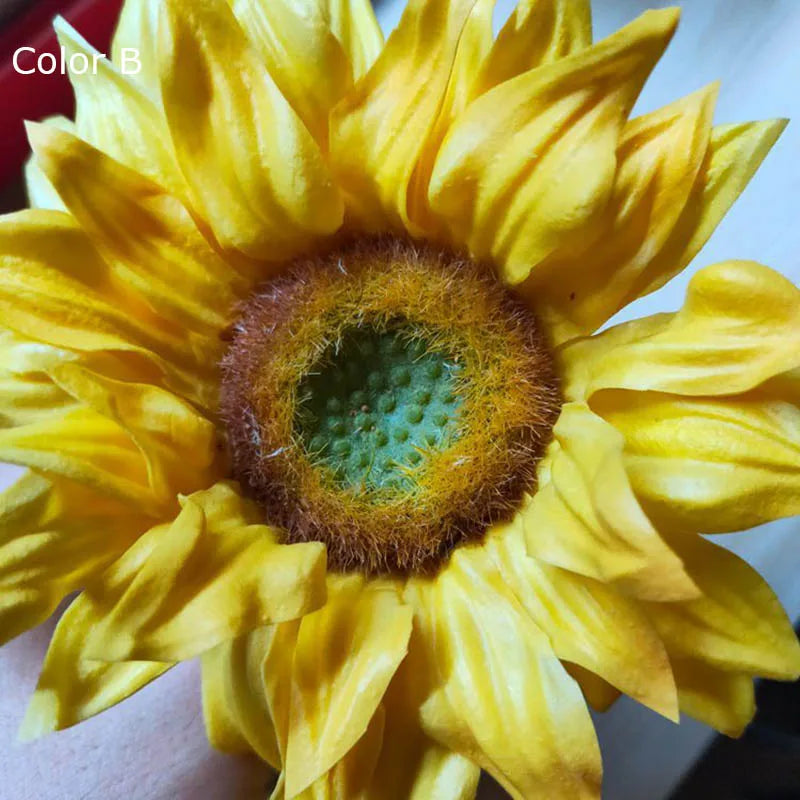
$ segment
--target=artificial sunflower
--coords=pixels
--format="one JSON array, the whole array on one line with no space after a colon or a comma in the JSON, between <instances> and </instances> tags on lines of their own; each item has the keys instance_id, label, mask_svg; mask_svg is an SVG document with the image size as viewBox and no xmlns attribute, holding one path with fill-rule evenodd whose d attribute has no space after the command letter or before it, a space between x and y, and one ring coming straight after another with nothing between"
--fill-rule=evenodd
<instances>
[{"instance_id":1,"label":"artificial sunflower","mask_svg":"<svg viewBox=\"0 0 800 800\"><path fill-rule=\"evenodd\" d=\"M23 728L28 737L70 726L127 697L180 660L202 656L204 709L209 739L223 751L255 753L281 773L273 798L471 798L484 768L516 798L599 797L601 761L586 703L605 709L622 691L673 720L681 711L735 736L753 715L753 675L792 680L800 674L800 647L772 591L746 563L698 534L738 530L800 510L800 291L777 273L751 262L725 262L695 274L683 309L596 332L619 308L663 285L693 258L779 135L782 120L712 127L715 85L633 120L628 113L678 23L676 9L647 12L608 39L592 44L588 1L523 0L493 41L491 0L412 0L385 45L368 0L128 0L113 48L138 47L143 70L130 78L102 59L99 75L75 76L76 121L31 125L30 209L0 219L3 415L0 458L29 469L3 496L0 520L0 621L4 641L48 618L64 594L81 590L58 622ZM93 51L61 20L55 25L67 54Z\"/></svg>"}]
</instances>

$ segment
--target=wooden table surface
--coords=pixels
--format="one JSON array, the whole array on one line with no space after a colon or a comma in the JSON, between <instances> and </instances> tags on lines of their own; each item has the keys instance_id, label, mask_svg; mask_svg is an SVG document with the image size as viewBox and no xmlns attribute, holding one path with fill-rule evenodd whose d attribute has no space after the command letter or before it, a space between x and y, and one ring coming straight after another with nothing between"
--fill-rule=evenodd
<instances>
[{"instance_id":1,"label":"wooden table surface","mask_svg":"<svg viewBox=\"0 0 800 800\"><path fill-rule=\"evenodd\" d=\"M122 796L130 800L229 800L262 798L266 772L255 762L227 758L211 751L205 743L200 712L198 668L194 663L181 665L130 700L79 727L24 746L13 741L28 695L33 688L51 624L47 624L0 650L0 800L105 800ZM646 111L688 93L713 80L722 79L717 122L786 116L795 118L754 181L688 271L659 292L632 305L619 319L673 309L680 305L689 276L699 267L728 258L749 258L765 262L800 283L800 222L797 209L800 192L800 0L686 0L680 31L644 91L636 110ZM677 727L631 702L621 701L607 714L596 717L606 768L605 800L662 800L701 752L713 733L690 720ZM800 520L787 520L750 532L720 538L766 575L794 619L800 618ZM598 39L627 22L645 8L671 4L644 0L595 0L595 32ZM382 26L393 27L402 9L402 0L385 0L377 6ZM488 783L480 790L483 800L504 795ZM510 12L510 2L498 3L498 20Z\"/></svg>"}]
</instances>

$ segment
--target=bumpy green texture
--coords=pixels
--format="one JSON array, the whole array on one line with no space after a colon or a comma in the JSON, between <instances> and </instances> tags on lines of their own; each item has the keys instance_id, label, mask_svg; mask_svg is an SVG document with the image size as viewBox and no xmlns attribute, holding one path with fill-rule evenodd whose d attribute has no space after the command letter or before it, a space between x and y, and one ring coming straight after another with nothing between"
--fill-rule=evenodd
<instances>
[{"instance_id":1,"label":"bumpy green texture","mask_svg":"<svg viewBox=\"0 0 800 800\"><path fill-rule=\"evenodd\" d=\"M370 329L360 329L345 337L336 352L327 352L318 366L300 383L296 429L312 461L331 470L338 484L365 491L413 489L415 471L423 467L426 455L449 444L457 434L456 421L460 400L456 393L456 380L459 367L443 354L432 349L424 339L412 337L403 330L380 332Z\"/></svg>"}]
</instances>

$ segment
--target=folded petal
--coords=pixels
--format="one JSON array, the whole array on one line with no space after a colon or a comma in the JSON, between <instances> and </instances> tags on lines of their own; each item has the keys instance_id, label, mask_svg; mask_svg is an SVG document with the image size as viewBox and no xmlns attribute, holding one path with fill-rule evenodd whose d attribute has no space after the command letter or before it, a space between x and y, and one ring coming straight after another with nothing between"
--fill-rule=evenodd
<instances>
[{"instance_id":1,"label":"folded petal","mask_svg":"<svg viewBox=\"0 0 800 800\"><path fill-rule=\"evenodd\" d=\"M182 510L172 523L153 528L83 592L82 599L89 607L95 621L84 648L88 656L105 661L175 661L188 659L223 642L266 624L296 618L320 606L324 599L325 549L320 543L280 545L272 528L253 522L260 517L258 509L241 497L235 484L218 482L213 488L182 499Z\"/></svg>"},{"instance_id":2,"label":"folded petal","mask_svg":"<svg viewBox=\"0 0 800 800\"><path fill-rule=\"evenodd\" d=\"M35 156L31 155L24 164L24 177L28 206L32 208L62 211L66 210L63 202L56 191L39 166ZM60 114L42 119L43 124L73 133L75 132L75 123Z\"/></svg>"},{"instance_id":3,"label":"folded petal","mask_svg":"<svg viewBox=\"0 0 800 800\"><path fill-rule=\"evenodd\" d=\"M342 204L317 144L262 65L224 0L170 0L162 17L160 72L165 111L178 159L187 182L193 206L209 224L221 246L260 260L279 260L309 249L309 240L333 233L342 222Z\"/></svg>"},{"instance_id":4,"label":"folded petal","mask_svg":"<svg viewBox=\"0 0 800 800\"><path fill-rule=\"evenodd\" d=\"M330 124L332 165L337 181L345 193L349 212L360 227L381 232L388 227L403 230L408 220L408 190L416 164L422 157L446 93L462 30L477 0L410 0L398 25L372 67L332 112Z\"/></svg>"},{"instance_id":5,"label":"folded petal","mask_svg":"<svg viewBox=\"0 0 800 800\"><path fill-rule=\"evenodd\" d=\"M324 0L328 10L331 28L344 49L349 58L354 77L357 81L370 69L383 48L384 39L370 0Z\"/></svg>"},{"instance_id":6,"label":"folded petal","mask_svg":"<svg viewBox=\"0 0 800 800\"><path fill-rule=\"evenodd\" d=\"M120 162L172 190L181 193L185 193L185 183L176 160L163 112L152 94L134 82L94 48L62 18L58 17L54 24L60 45L64 48L65 57L71 59L80 54L91 67L82 75L74 71L68 72L76 100L75 123L78 136Z\"/></svg>"},{"instance_id":7,"label":"folded petal","mask_svg":"<svg viewBox=\"0 0 800 800\"><path fill-rule=\"evenodd\" d=\"M539 262L558 251L568 250L599 225L613 188L617 164L616 152L623 124L645 80L670 39L678 20L677 10L650 11L604 41L570 57L530 71L500 85L480 96L453 125L439 153L428 192L432 208L445 218L454 240L465 243L475 257L491 259L510 283L522 282Z\"/></svg>"},{"instance_id":8,"label":"folded petal","mask_svg":"<svg viewBox=\"0 0 800 800\"><path fill-rule=\"evenodd\" d=\"M132 48L139 51L140 70L134 77L135 81L160 99L160 89L158 71L157 49L159 40L159 16L162 3L158 0L125 0L121 10L116 30L112 42L112 61L119 67L123 61L123 49Z\"/></svg>"},{"instance_id":9,"label":"folded petal","mask_svg":"<svg viewBox=\"0 0 800 800\"><path fill-rule=\"evenodd\" d=\"M690 198L670 237L630 289L628 301L655 291L686 267L707 241L729 209L743 191L786 126L787 119L717 125L712 131L707 156Z\"/></svg>"},{"instance_id":10,"label":"folded petal","mask_svg":"<svg viewBox=\"0 0 800 800\"><path fill-rule=\"evenodd\" d=\"M689 200L707 153L713 112L718 86L714 84L670 105L632 121L625 126L619 143L617 176L601 230L598 237L565 258L555 257L533 272L523 289L547 324L552 340L558 342L593 331L634 298L631 291L656 254L665 246Z\"/></svg>"},{"instance_id":11,"label":"folded petal","mask_svg":"<svg viewBox=\"0 0 800 800\"><path fill-rule=\"evenodd\" d=\"M720 396L744 392L777 375L800 366L800 292L786 277L755 262L730 261L703 268L691 279L683 308L674 315L665 314L620 325L596 336L571 343L560 351L561 372L566 375L565 395L572 398L590 398L594 392L610 388L659 391L685 395Z\"/></svg>"},{"instance_id":12,"label":"folded petal","mask_svg":"<svg viewBox=\"0 0 800 800\"><path fill-rule=\"evenodd\" d=\"M695 599L676 603L647 603L647 611L671 656L698 659L725 670L744 672L777 679L792 680L800 676L800 644L780 603L763 578L744 561L727 550L697 536L677 536L674 543L702 594Z\"/></svg>"},{"instance_id":13,"label":"folded petal","mask_svg":"<svg viewBox=\"0 0 800 800\"><path fill-rule=\"evenodd\" d=\"M68 351L94 355L103 354L123 359L131 370L203 405L213 405L216 400L215 365L209 362L209 348L200 345L211 341L208 335L202 337L177 325L169 325L123 285L73 218L61 212L41 210L26 210L0 218L0 324L27 339L57 348L65 359L71 357Z\"/></svg>"},{"instance_id":14,"label":"folded petal","mask_svg":"<svg viewBox=\"0 0 800 800\"><path fill-rule=\"evenodd\" d=\"M294 656L291 686L291 708L285 768L286 794L292 798L307 788L336 764L364 734L391 679L405 655L411 628L411 609L404 606L393 583L366 579L358 575L339 576L331 574L328 580L328 601L320 610L303 618L300 625Z\"/></svg>"},{"instance_id":15,"label":"folded petal","mask_svg":"<svg viewBox=\"0 0 800 800\"><path fill-rule=\"evenodd\" d=\"M81 594L65 611L54 631L35 691L28 706L19 734L21 739L30 740L79 723L125 699L165 672L172 664L138 661L108 664L88 659L84 647L95 621L91 607L84 602Z\"/></svg>"},{"instance_id":16,"label":"folded petal","mask_svg":"<svg viewBox=\"0 0 800 800\"><path fill-rule=\"evenodd\" d=\"M434 580L416 579L410 581L406 596L415 605L415 626L427 651L428 667L438 676L439 686L422 705L421 716L425 731L443 745L467 757L492 774L514 798L600 798L601 759L588 711L575 681L568 676L543 633L520 606L480 547L457 549L447 567Z\"/></svg>"},{"instance_id":17,"label":"folded petal","mask_svg":"<svg viewBox=\"0 0 800 800\"><path fill-rule=\"evenodd\" d=\"M549 638L555 654L559 659L577 664L598 675L622 691L674 721L678 718L677 696L666 650L651 624L638 605L610 586L541 562L527 555L521 519L518 515L514 522L489 530L485 547L486 555L494 560L506 584L535 623Z\"/></svg>"},{"instance_id":18,"label":"folded petal","mask_svg":"<svg viewBox=\"0 0 800 800\"><path fill-rule=\"evenodd\" d=\"M257 629L238 638L226 641L203 654L202 666L203 707L208 739L214 747L229 753L253 753L279 771L285 757L289 718L289 698L292 662L299 622L294 620Z\"/></svg>"},{"instance_id":19,"label":"folded petal","mask_svg":"<svg viewBox=\"0 0 800 800\"><path fill-rule=\"evenodd\" d=\"M28 472L0 495L0 644L39 624L51 614L64 596L84 585L85 581L104 568L135 540L150 524L144 517L111 500L65 480L50 480L34 473Z\"/></svg>"},{"instance_id":20,"label":"folded petal","mask_svg":"<svg viewBox=\"0 0 800 800\"><path fill-rule=\"evenodd\" d=\"M500 31L479 71L472 92L473 98L500 84L534 68L568 57L591 45L592 41L591 8L590 0L519 0L511 15Z\"/></svg>"},{"instance_id":21,"label":"folded petal","mask_svg":"<svg viewBox=\"0 0 800 800\"><path fill-rule=\"evenodd\" d=\"M329 112L351 87L353 82L352 66L347 54L332 29L328 3L321 0L232 0L233 11L281 92L322 148L327 149Z\"/></svg>"},{"instance_id":22,"label":"folded petal","mask_svg":"<svg viewBox=\"0 0 800 800\"><path fill-rule=\"evenodd\" d=\"M701 721L727 736L738 737L753 718L756 709L753 679L751 675L738 672L728 672L695 659L673 658L672 663L679 694L681 712Z\"/></svg>"},{"instance_id":23,"label":"folded petal","mask_svg":"<svg viewBox=\"0 0 800 800\"><path fill-rule=\"evenodd\" d=\"M690 532L719 533L750 528L770 520L800 514L800 405L786 400L782 394L763 388L737 396L688 398L651 392L605 391L595 395L592 407L625 437L625 465L634 490L652 519L667 529Z\"/></svg>"},{"instance_id":24,"label":"folded petal","mask_svg":"<svg viewBox=\"0 0 800 800\"><path fill-rule=\"evenodd\" d=\"M625 593L640 598L663 600L696 596L697 590L680 559L655 529L637 501L625 470L623 458L624 438L614 428L582 404L570 403L565 405L554 429L555 441L550 447L539 470L539 485L533 497L520 512L529 553L539 560L605 583L614 583Z\"/></svg>"}]
</instances>

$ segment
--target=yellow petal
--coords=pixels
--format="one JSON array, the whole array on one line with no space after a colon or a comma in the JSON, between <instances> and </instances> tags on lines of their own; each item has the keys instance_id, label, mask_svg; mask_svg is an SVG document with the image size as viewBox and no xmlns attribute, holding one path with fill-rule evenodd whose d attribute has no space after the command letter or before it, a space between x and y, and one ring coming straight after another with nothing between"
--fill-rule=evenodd
<instances>
[{"instance_id":1,"label":"yellow petal","mask_svg":"<svg viewBox=\"0 0 800 800\"><path fill-rule=\"evenodd\" d=\"M639 598L659 600L686 598L696 596L696 589L679 558L654 528L637 501L626 473L623 458L624 439L614 428L582 404L566 404L554 429L555 441L550 447L540 471L538 490L521 512L529 554L542 561L605 583L614 583L625 592Z\"/></svg>"},{"instance_id":2,"label":"yellow petal","mask_svg":"<svg viewBox=\"0 0 800 800\"><path fill-rule=\"evenodd\" d=\"M292 659L299 625L297 620L257 629L243 636L222 643L202 656L203 705L207 734L212 745L226 752L239 753L252 752L276 769L280 769L285 755L289 718L289 697Z\"/></svg>"},{"instance_id":3,"label":"yellow petal","mask_svg":"<svg viewBox=\"0 0 800 800\"><path fill-rule=\"evenodd\" d=\"M682 270L692 260L709 238L724 216L745 188L786 126L788 120L778 119L717 126L713 129L706 161L696 183L693 193L671 236L631 288L630 299L645 295L661 287Z\"/></svg>"},{"instance_id":4,"label":"yellow petal","mask_svg":"<svg viewBox=\"0 0 800 800\"><path fill-rule=\"evenodd\" d=\"M430 131L411 179L407 202L409 231L414 235L426 235L430 238L441 238L446 234L428 205L428 189L431 175L439 149L452 123L465 108L471 99L472 88L478 69L492 45L492 17L496 0L476 0L471 12L464 25L457 48L446 90L434 124Z\"/></svg>"},{"instance_id":5,"label":"yellow petal","mask_svg":"<svg viewBox=\"0 0 800 800\"><path fill-rule=\"evenodd\" d=\"M537 626L547 635L557 658L583 666L645 705L676 721L678 717L677 696L666 651L656 632L638 605L614 589L599 582L538 561L526 555L522 521L519 515L512 523L491 529L487 535L486 555L494 560L505 582Z\"/></svg>"},{"instance_id":6,"label":"yellow petal","mask_svg":"<svg viewBox=\"0 0 800 800\"><path fill-rule=\"evenodd\" d=\"M49 616L63 597L82 586L87 579L104 568L148 526L146 519L118 504L68 481L47 479L34 473L28 472L0 495L0 644L39 624Z\"/></svg>"},{"instance_id":7,"label":"yellow petal","mask_svg":"<svg viewBox=\"0 0 800 800\"><path fill-rule=\"evenodd\" d=\"M622 126L645 80L667 44L677 23L677 10L650 11L604 41L573 56L530 71L492 89L475 100L452 127L440 151L428 191L432 208L446 219L454 240L465 243L475 257L491 259L510 283L521 283L538 263L555 252L573 247L599 225L613 188L617 163L616 152Z\"/></svg>"},{"instance_id":8,"label":"yellow petal","mask_svg":"<svg viewBox=\"0 0 800 800\"><path fill-rule=\"evenodd\" d=\"M178 160L188 183L193 206L206 219L223 248L237 250L255 259L278 260L309 249L309 240L334 232L342 222L342 205L316 143L250 47L225 0L169 0L162 18L160 69L164 105Z\"/></svg>"},{"instance_id":9,"label":"yellow petal","mask_svg":"<svg viewBox=\"0 0 800 800\"><path fill-rule=\"evenodd\" d=\"M409 642L409 652L393 678L383 700L386 713L384 744L374 773L370 796L384 800L474 800L480 775L480 769L477 764L430 739L421 727L419 708L438 679L430 672L418 631L414 631Z\"/></svg>"},{"instance_id":10,"label":"yellow petal","mask_svg":"<svg viewBox=\"0 0 800 800\"><path fill-rule=\"evenodd\" d=\"M24 167L24 178L29 208L48 209L58 211L65 211L66 209L63 202L55 189L43 173L35 157L31 155L27 160ZM50 126L74 133L75 125L73 121L59 115L44 118L42 122Z\"/></svg>"},{"instance_id":11,"label":"yellow petal","mask_svg":"<svg viewBox=\"0 0 800 800\"><path fill-rule=\"evenodd\" d=\"M331 109L352 86L353 79L352 68L346 52L332 30L328 4L319 0L232 0L233 11L281 92L322 148L327 149L328 133L328 116Z\"/></svg>"},{"instance_id":12,"label":"yellow petal","mask_svg":"<svg viewBox=\"0 0 800 800\"><path fill-rule=\"evenodd\" d=\"M320 543L280 545L272 528L254 523L260 512L241 497L235 484L219 483L212 488L183 499L181 512L171 524L154 528L146 534L81 595L95 621L85 647L86 654L102 661L182 661L267 623L297 618L320 606L324 599L325 549Z\"/></svg>"},{"instance_id":13,"label":"yellow petal","mask_svg":"<svg viewBox=\"0 0 800 800\"><path fill-rule=\"evenodd\" d=\"M786 402L781 393L773 394L764 389L737 396L718 398L686 398L650 392L605 391L595 396L592 407L625 436L625 465L633 487L652 519L667 529L691 532L718 533L749 528L770 520L800 514L800 409L796 403Z\"/></svg>"},{"instance_id":14,"label":"yellow petal","mask_svg":"<svg viewBox=\"0 0 800 800\"><path fill-rule=\"evenodd\" d=\"M185 192L185 184L176 160L163 113L154 98L143 88L137 85L95 49L62 18L58 17L54 24L60 44L64 49L66 59L81 54L92 67L82 76L73 70L68 73L76 98L75 124L78 136L127 166L149 177L173 191Z\"/></svg>"},{"instance_id":15,"label":"yellow petal","mask_svg":"<svg viewBox=\"0 0 800 800\"><path fill-rule=\"evenodd\" d=\"M147 464L148 481L156 498L169 504L177 493L196 491L212 483L221 473L223 468L216 428L213 422L199 414L193 406L163 389L147 384L111 379L74 363L65 363L50 370L50 374L58 386L125 430L139 449Z\"/></svg>"},{"instance_id":16,"label":"yellow petal","mask_svg":"<svg viewBox=\"0 0 800 800\"><path fill-rule=\"evenodd\" d=\"M415 624L427 653L430 670L435 670L441 685L422 706L421 716L426 732L440 743L474 761L489 772L515 798L600 798L601 758L588 712L577 684L566 673L544 635L522 609L480 547L457 549L447 567L435 580L413 579L406 594L415 606Z\"/></svg>"},{"instance_id":17,"label":"yellow petal","mask_svg":"<svg viewBox=\"0 0 800 800\"><path fill-rule=\"evenodd\" d=\"M775 271L753 262L730 261L703 268L691 279L683 308L673 316L667 314L623 324L599 335L569 344L560 352L561 372L567 376L565 394L569 397L589 398L595 391L612 388L658 391L690 395L726 395L744 392L773 377L800 366L800 291L787 279Z\"/></svg>"},{"instance_id":18,"label":"yellow petal","mask_svg":"<svg viewBox=\"0 0 800 800\"><path fill-rule=\"evenodd\" d=\"M590 0L520 0L509 18L500 31L476 79L472 94L477 96L500 84L534 68L570 56L591 45L592 40Z\"/></svg>"},{"instance_id":19,"label":"yellow petal","mask_svg":"<svg viewBox=\"0 0 800 800\"><path fill-rule=\"evenodd\" d=\"M201 343L211 341L207 335L202 338L183 327L161 323L143 301L133 296L125 289L72 217L56 211L27 210L0 218L0 313L3 325L36 342L42 342L57 348L92 354L102 353L128 357L127 364L155 383L161 382L183 396L205 405L216 404L215 364L209 364L208 351Z\"/></svg>"},{"instance_id":20,"label":"yellow petal","mask_svg":"<svg viewBox=\"0 0 800 800\"><path fill-rule=\"evenodd\" d=\"M163 500L155 497L150 486L145 462L139 450L129 436L118 424L87 408L77 407L19 427L0 430L0 461L26 466L51 476L59 476L70 479L136 507L145 514L158 515L163 511Z\"/></svg>"},{"instance_id":21,"label":"yellow petal","mask_svg":"<svg viewBox=\"0 0 800 800\"><path fill-rule=\"evenodd\" d=\"M393 675L405 655L411 628L411 609L403 605L395 589L391 584L354 575L344 576L330 575L327 604L318 611L303 618L297 639L292 674L290 726L285 764L287 794L292 797L307 788L346 754L364 733Z\"/></svg>"},{"instance_id":22,"label":"yellow petal","mask_svg":"<svg viewBox=\"0 0 800 800\"><path fill-rule=\"evenodd\" d=\"M30 740L77 724L125 699L162 674L173 665L140 661L112 664L105 664L87 658L84 646L95 620L90 608L80 595L65 611L54 631L44 662L35 692L31 698L19 734L21 739Z\"/></svg>"},{"instance_id":23,"label":"yellow petal","mask_svg":"<svg viewBox=\"0 0 800 800\"><path fill-rule=\"evenodd\" d=\"M547 324L552 339L557 343L595 330L621 308L636 297L632 289L671 235L688 201L707 152L714 106L718 87L714 84L668 106L629 122L623 131L617 155L619 163L616 180L604 223L598 237L567 258L556 257L533 272L523 289Z\"/></svg>"},{"instance_id":24,"label":"yellow petal","mask_svg":"<svg viewBox=\"0 0 800 800\"><path fill-rule=\"evenodd\" d=\"M324 0L328 10L331 28L347 54L351 64L354 79L358 80L369 70L379 55L384 43L384 39L370 0Z\"/></svg>"},{"instance_id":25,"label":"yellow petal","mask_svg":"<svg viewBox=\"0 0 800 800\"><path fill-rule=\"evenodd\" d=\"M408 218L407 195L413 172L435 123L447 88L461 33L476 0L411 0L400 21L374 65L332 112L330 124L332 165L337 181L345 193L349 211L362 228L377 232L390 227L402 230Z\"/></svg>"},{"instance_id":26,"label":"yellow petal","mask_svg":"<svg viewBox=\"0 0 800 800\"><path fill-rule=\"evenodd\" d=\"M618 700L622 693L608 682L591 671L571 662L564 662L565 669L576 681L580 687L586 701L595 711L605 712Z\"/></svg>"},{"instance_id":27,"label":"yellow petal","mask_svg":"<svg viewBox=\"0 0 800 800\"><path fill-rule=\"evenodd\" d=\"M756 709L753 682L751 675L735 672L728 672L693 659L674 658L673 669L679 693L681 712L701 721L727 736L738 737L753 718Z\"/></svg>"},{"instance_id":28,"label":"yellow petal","mask_svg":"<svg viewBox=\"0 0 800 800\"><path fill-rule=\"evenodd\" d=\"M647 610L671 655L699 659L726 670L738 671L780 679L796 679L800 674L800 645L789 621L778 600L763 578L745 562L727 550L697 536L675 537L675 545L702 593L699 598L678 603L648 603Z\"/></svg>"},{"instance_id":29,"label":"yellow petal","mask_svg":"<svg viewBox=\"0 0 800 800\"><path fill-rule=\"evenodd\" d=\"M160 90L158 72L157 49L159 38L159 14L162 3L158 0L125 0L121 10L117 27L112 42L112 62L119 67L123 62L123 50L126 48L138 50L141 69L134 77L135 81L155 95Z\"/></svg>"}]
</instances>

